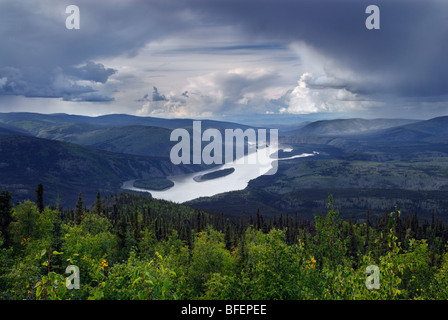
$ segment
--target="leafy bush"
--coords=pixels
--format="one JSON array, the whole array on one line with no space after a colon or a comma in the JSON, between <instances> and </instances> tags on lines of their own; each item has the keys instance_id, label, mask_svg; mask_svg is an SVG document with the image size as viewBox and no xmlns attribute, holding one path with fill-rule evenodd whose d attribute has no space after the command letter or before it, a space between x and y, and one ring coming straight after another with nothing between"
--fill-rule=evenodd
<instances>
[{"instance_id":1,"label":"leafy bush","mask_svg":"<svg viewBox=\"0 0 448 320\"><path fill-rule=\"evenodd\" d=\"M150 199L125 195L115 201L114 206L97 208L91 211L80 208L77 217L59 209L45 208L40 212L34 203L27 201L15 205L12 211L13 220L6 230L11 236L10 243L6 245L0 233L0 299L133 299L241 299L252 300L295 299L359 299L363 300L410 299L448 299L448 246L442 247L440 243L447 243L441 224L434 223L422 229L416 223L402 222L398 208L386 215L377 225L340 220L330 195L328 213L324 216L316 216L314 225L301 224L280 216L274 223L265 221L257 213L257 220L245 225L243 220L235 221L197 211L187 207ZM66 267L70 265L77 265L80 273L80 289L67 289ZM368 289L366 268L373 265L379 268L380 289Z\"/></svg>"}]
</instances>

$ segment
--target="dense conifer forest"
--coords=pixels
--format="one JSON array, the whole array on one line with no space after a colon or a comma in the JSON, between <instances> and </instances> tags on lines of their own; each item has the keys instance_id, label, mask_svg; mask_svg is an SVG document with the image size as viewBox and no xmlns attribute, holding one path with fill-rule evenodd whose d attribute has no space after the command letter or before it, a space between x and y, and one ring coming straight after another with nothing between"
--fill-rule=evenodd
<instances>
[{"instance_id":1,"label":"dense conifer forest","mask_svg":"<svg viewBox=\"0 0 448 320\"><path fill-rule=\"evenodd\" d=\"M418 213L402 212L398 207L380 212L366 212L364 221L342 220L333 204L332 194L328 196L328 211L312 220L301 219L298 215L277 215L271 218L264 217L263 212L241 213L240 217L227 217L223 214L211 214L191 207L136 194L123 193L102 198L99 190L94 206L86 208L81 192L74 208L44 206L44 186L40 185L36 188L36 200L12 203L12 194L4 189L0 196L0 300L43 299L48 300L133 299L166 300L189 299L227 300L252 299L276 300L307 299L331 300L338 299L421 299L428 300L448 298L448 227L437 219L419 221ZM368 289L366 267L376 265L379 271L379 288ZM66 279L70 276L65 270L71 264L79 269L79 289L67 287Z\"/></svg>"}]
</instances>

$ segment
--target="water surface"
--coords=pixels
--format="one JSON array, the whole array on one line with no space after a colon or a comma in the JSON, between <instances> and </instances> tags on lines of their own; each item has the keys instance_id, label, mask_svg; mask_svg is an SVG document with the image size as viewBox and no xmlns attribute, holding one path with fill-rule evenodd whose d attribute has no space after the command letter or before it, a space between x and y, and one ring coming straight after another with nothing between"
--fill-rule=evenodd
<instances>
[{"instance_id":1,"label":"water surface","mask_svg":"<svg viewBox=\"0 0 448 320\"><path fill-rule=\"evenodd\" d=\"M174 186L168 189L161 191L154 191L133 187L134 180L130 180L123 183L122 188L128 190L144 192L150 192L154 198L167 200L180 203L192 200L201 197L209 197L220 193L245 189L250 181L275 169L276 165L278 151L291 152L291 148L278 149L277 147L260 148L256 152L246 155L242 158L231 163L227 163L214 168L198 172L187 174L166 177L174 182ZM201 182L194 181L194 177L215 171L229 168L235 168L234 172L226 176ZM277 159L280 160L289 160L302 157L315 156L317 152L305 153L285 158Z\"/></svg>"}]
</instances>

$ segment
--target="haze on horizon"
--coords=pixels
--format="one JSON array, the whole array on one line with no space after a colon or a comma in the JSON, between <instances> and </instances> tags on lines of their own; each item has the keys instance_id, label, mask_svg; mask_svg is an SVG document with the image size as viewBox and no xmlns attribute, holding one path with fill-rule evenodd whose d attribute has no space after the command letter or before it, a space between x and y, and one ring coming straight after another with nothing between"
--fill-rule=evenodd
<instances>
[{"instance_id":1,"label":"haze on horizon","mask_svg":"<svg viewBox=\"0 0 448 320\"><path fill-rule=\"evenodd\" d=\"M380 8L381 27L378 31L365 28L366 7L374 2L361 0L214 0L161 0L141 1L100 0L52 1L0 0L0 112L27 112L79 114L92 116L116 113L123 113L140 116L196 118L222 118L257 114L264 115L298 115L340 117L427 119L448 114L448 2L441 0L417 1L381 0L374 3ZM72 3L80 8L80 30L67 30L65 8Z\"/></svg>"}]
</instances>

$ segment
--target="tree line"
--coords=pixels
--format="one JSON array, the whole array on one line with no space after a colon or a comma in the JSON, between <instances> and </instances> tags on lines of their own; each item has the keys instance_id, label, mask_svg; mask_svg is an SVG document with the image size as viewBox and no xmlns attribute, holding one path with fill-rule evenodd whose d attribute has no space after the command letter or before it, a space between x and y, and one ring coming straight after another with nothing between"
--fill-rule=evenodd
<instances>
[{"instance_id":1,"label":"tree line","mask_svg":"<svg viewBox=\"0 0 448 320\"><path fill-rule=\"evenodd\" d=\"M62 208L58 205L44 206L44 188L41 184L36 187L36 200L12 203L12 194L4 189L0 195L0 299L339 299L448 299L447 279L448 275L448 227L433 215L431 220L419 221L417 213L402 213L398 207L372 214L368 210L364 220L341 219L334 205L333 196L328 195L328 211L311 219L300 218L298 214L265 217L259 209L253 213L243 213L236 218L220 214L213 214L187 206L142 195L126 193L102 197L99 190L95 202L90 208L85 206L81 192L74 208ZM65 286L65 270L68 264L78 265L81 275L81 290L68 290ZM367 290L365 268L370 265L377 265L381 272L381 289Z\"/></svg>"}]
</instances>

